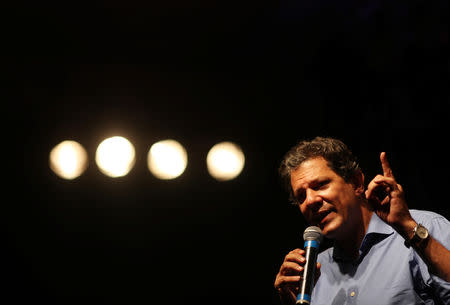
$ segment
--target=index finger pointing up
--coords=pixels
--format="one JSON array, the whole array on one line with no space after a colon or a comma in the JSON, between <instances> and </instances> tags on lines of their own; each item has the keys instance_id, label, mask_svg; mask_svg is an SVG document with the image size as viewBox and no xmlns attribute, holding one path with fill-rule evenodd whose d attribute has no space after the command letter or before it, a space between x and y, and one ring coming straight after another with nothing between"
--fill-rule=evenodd
<instances>
[{"instance_id":1,"label":"index finger pointing up","mask_svg":"<svg viewBox=\"0 0 450 305\"><path fill-rule=\"evenodd\" d=\"M394 178L394 176L391 168L387 158L385 152L381 152L380 156L381 166L382 164L383 174L384 176Z\"/></svg>"}]
</instances>

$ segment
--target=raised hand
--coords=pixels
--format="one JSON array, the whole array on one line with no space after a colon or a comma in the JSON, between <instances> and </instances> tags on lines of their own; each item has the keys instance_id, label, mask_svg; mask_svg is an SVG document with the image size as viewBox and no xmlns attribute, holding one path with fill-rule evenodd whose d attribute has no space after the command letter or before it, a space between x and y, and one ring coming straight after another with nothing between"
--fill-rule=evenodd
<instances>
[{"instance_id":1,"label":"raised hand","mask_svg":"<svg viewBox=\"0 0 450 305\"><path fill-rule=\"evenodd\" d=\"M385 152L380 153L380 159L383 172L383 175L377 175L369 184L365 194L368 201L372 206L377 215L388 224L398 231L403 237L408 237L409 233L407 230L414 223L405 200L403 188L396 180L387 158Z\"/></svg>"}]
</instances>

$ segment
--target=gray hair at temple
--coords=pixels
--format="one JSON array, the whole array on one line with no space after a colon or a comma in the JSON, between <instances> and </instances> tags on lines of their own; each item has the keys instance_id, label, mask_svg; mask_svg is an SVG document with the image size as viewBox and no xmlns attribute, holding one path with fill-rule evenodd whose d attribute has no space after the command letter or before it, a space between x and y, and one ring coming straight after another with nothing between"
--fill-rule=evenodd
<instances>
[{"instance_id":1,"label":"gray hair at temple","mask_svg":"<svg viewBox=\"0 0 450 305\"><path fill-rule=\"evenodd\" d=\"M328 137L316 137L311 140L302 140L289 150L285 155L279 167L279 174L284 187L289 194L289 199L292 203L297 204L291 185L291 172L300 166L301 163L310 159L322 157L326 160L330 168L347 182L355 176L356 172L361 171L359 164L349 148L340 140Z\"/></svg>"}]
</instances>

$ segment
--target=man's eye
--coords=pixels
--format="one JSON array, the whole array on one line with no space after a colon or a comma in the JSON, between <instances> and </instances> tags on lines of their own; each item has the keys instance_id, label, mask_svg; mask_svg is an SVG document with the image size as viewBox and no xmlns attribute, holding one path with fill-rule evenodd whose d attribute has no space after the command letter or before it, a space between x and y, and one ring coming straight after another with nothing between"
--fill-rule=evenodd
<instances>
[{"instance_id":1,"label":"man's eye","mask_svg":"<svg viewBox=\"0 0 450 305\"><path fill-rule=\"evenodd\" d=\"M296 199L298 203L298 204L302 204L305 200L305 193L301 193L297 195Z\"/></svg>"},{"instance_id":2,"label":"man's eye","mask_svg":"<svg viewBox=\"0 0 450 305\"><path fill-rule=\"evenodd\" d=\"M321 189L327 186L329 182L329 180L326 180L321 182L317 185L318 190L319 189Z\"/></svg>"}]
</instances>

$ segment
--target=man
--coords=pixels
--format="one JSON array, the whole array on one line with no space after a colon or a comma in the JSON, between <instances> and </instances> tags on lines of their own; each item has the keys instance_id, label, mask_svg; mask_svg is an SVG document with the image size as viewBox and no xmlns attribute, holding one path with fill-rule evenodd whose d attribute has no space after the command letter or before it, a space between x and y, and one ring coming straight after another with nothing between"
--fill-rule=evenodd
<instances>
[{"instance_id":1,"label":"man","mask_svg":"<svg viewBox=\"0 0 450 305\"><path fill-rule=\"evenodd\" d=\"M320 227L324 236L334 242L333 246L319 254L317 266L316 284L311 297L311 305L345 304L378 305L397 304L401 305L422 304L450 304L450 229L450 222L440 215L429 211L409 210L405 201L403 188L395 179L384 151L380 156L383 175L378 175L365 187L363 174L355 158L345 144L336 139L318 137L310 141L302 141L291 149L286 155L280 166L280 176L285 182L293 202L298 205L307 222ZM295 249L287 254L276 277L274 285L278 292L283 304L295 304L300 278L305 261L303 249Z\"/></svg>"}]
</instances>

